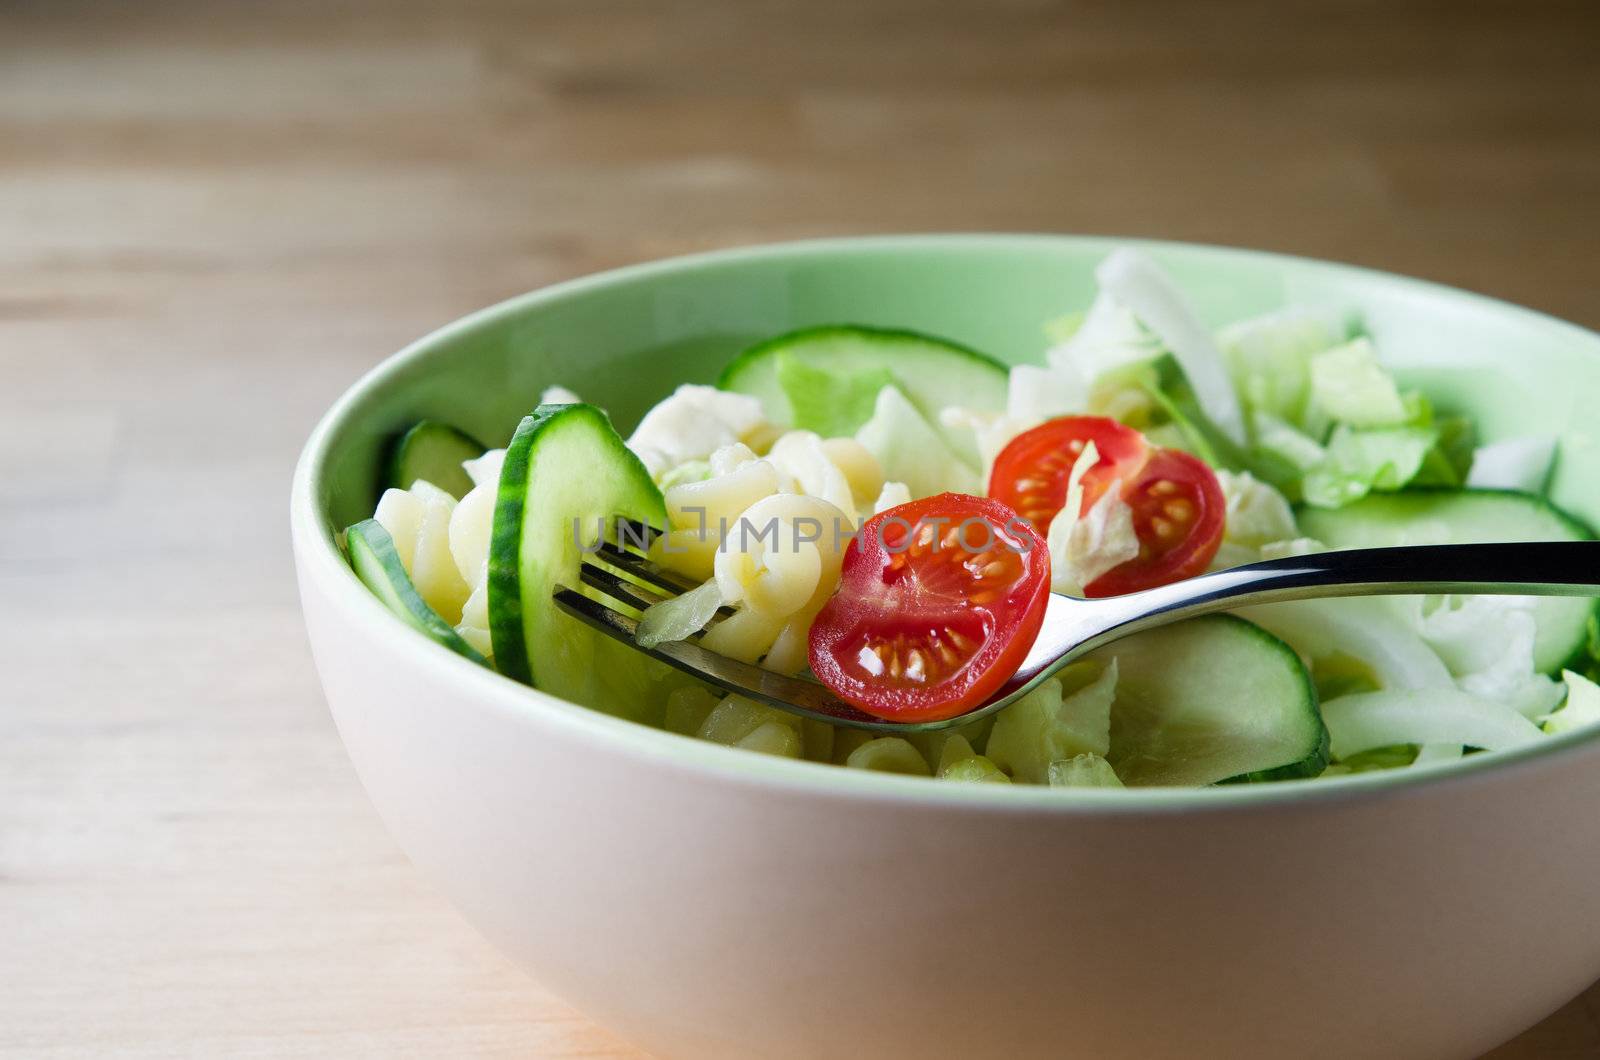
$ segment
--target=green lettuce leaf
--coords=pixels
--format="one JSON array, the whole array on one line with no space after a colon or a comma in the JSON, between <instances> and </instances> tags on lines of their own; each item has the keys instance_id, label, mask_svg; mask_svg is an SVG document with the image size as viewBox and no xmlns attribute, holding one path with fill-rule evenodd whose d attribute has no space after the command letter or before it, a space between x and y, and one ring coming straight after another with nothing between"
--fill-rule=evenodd
<instances>
[{"instance_id":1,"label":"green lettuce leaf","mask_svg":"<svg viewBox=\"0 0 1600 1060\"><path fill-rule=\"evenodd\" d=\"M1465 417L1448 417L1437 420L1434 426L1437 436L1435 444L1425 456L1423 463L1409 485L1453 488L1460 488L1465 485L1473 464L1477 439L1476 427L1473 421Z\"/></svg>"},{"instance_id":2,"label":"green lettuce leaf","mask_svg":"<svg viewBox=\"0 0 1600 1060\"><path fill-rule=\"evenodd\" d=\"M1373 491L1399 491L1414 479L1439 440L1436 428L1407 426L1362 430L1342 423L1334 432L1327 447L1325 461L1305 473L1301 489L1303 501L1316 507L1338 508L1358 500Z\"/></svg>"},{"instance_id":3,"label":"green lettuce leaf","mask_svg":"<svg viewBox=\"0 0 1600 1060\"><path fill-rule=\"evenodd\" d=\"M1345 322L1335 314L1298 307L1292 307L1232 324L1218 333L1217 342L1227 362L1233 381L1248 409L1290 422L1298 422L1304 414L1311 383L1310 358L1345 341L1347 330Z\"/></svg>"},{"instance_id":4,"label":"green lettuce leaf","mask_svg":"<svg viewBox=\"0 0 1600 1060\"><path fill-rule=\"evenodd\" d=\"M776 362L776 377L790 403L796 428L812 431L825 438L851 435L872 417L879 392L895 382L892 373L884 367L852 373L820 368L796 356L780 352Z\"/></svg>"},{"instance_id":5,"label":"green lettuce leaf","mask_svg":"<svg viewBox=\"0 0 1600 1060\"><path fill-rule=\"evenodd\" d=\"M1556 710L1538 719L1546 733L1552 735L1583 728L1600 723L1600 686L1583 676L1567 669L1562 676L1566 686L1566 696L1562 705Z\"/></svg>"},{"instance_id":6,"label":"green lettuce leaf","mask_svg":"<svg viewBox=\"0 0 1600 1060\"><path fill-rule=\"evenodd\" d=\"M1342 423L1357 428L1374 428L1398 426L1414 419L1416 411L1402 396L1392 376L1378 363L1372 343L1367 338L1360 338L1318 354L1311 359L1309 401L1304 423L1314 437L1328 424Z\"/></svg>"},{"instance_id":7,"label":"green lettuce leaf","mask_svg":"<svg viewBox=\"0 0 1600 1060\"><path fill-rule=\"evenodd\" d=\"M856 439L878 460L885 480L905 483L915 498L945 492L982 493L978 474L963 462L897 386L889 385L877 392L871 416L855 434Z\"/></svg>"}]
</instances>

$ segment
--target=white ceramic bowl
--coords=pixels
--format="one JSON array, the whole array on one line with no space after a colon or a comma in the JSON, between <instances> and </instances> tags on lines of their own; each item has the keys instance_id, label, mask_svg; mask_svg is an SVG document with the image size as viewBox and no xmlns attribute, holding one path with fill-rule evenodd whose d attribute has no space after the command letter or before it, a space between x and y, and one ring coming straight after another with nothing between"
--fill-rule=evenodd
<instances>
[{"instance_id":1,"label":"white ceramic bowl","mask_svg":"<svg viewBox=\"0 0 1600 1060\"><path fill-rule=\"evenodd\" d=\"M675 380L699 378L750 338L838 318L919 327L1017 358L1038 352L1037 322L1088 299L1091 268L1110 240L975 236L834 241L715 254L629 269L532 293L449 326L383 363L342 397L310 439L293 483L292 530L307 627L332 712L364 785L401 846L479 929L553 992L651 1052L670 1057L1470 1057L1530 1025L1600 977L1600 742L1577 735L1440 769L1215 790L1072 791L952 785L768 758L648 730L540 694L468 663L404 628L348 572L331 531L369 513L381 440L421 413L456 421L485 437L504 438L544 384L561 382L611 409L624 427ZM1556 430L1567 447L1557 496L1594 518L1600 499L1581 492L1586 412L1600 406L1600 337L1543 316L1426 284L1338 266L1215 248L1147 244L1218 322L1293 300L1331 301L1361 310L1389 360L1444 401L1477 409L1489 434Z\"/></svg>"}]
</instances>

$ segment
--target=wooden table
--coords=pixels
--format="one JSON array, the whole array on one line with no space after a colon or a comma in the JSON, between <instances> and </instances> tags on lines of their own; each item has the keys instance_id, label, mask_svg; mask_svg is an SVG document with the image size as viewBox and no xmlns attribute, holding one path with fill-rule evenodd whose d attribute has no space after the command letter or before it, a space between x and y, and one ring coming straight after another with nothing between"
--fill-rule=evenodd
<instances>
[{"instance_id":1,"label":"wooden table","mask_svg":"<svg viewBox=\"0 0 1600 1060\"><path fill-rule=\"evenodd\" d=\"M1253 245L1373 264L1473 287L1600 326L1600 94L1595 6L1401 9L1391 5L1057 5L1031 0L964 6L917 3L418 3L128 4L14 0L0 7L0 815L0 1048L6 1055L633 1056L627 1047L549 997L481 941L403 859L372 814L329 723L305 647L290 566L285 506L291 464L314 418L359 372L422 331L500 297L602 267L693 249L828 233L989 228L1130 233ZM1494 1055L1501 1058L1600 1056L1596 988Z\"/></svg>"}]
</instances>

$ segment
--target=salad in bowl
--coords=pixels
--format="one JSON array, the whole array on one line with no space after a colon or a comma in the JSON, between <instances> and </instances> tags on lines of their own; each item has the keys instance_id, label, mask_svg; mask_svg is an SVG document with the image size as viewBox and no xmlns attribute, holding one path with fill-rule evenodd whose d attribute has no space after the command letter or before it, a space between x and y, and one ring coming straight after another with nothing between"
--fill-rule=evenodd
<instances>
[{"instance_id":1,"label":"salad in bowl","mask_svg":"<svg viewBox=\"0 0 1600 1060\"><path fill-rule=\"evenodd\" d=\"M1093 299L1037 322L1037 357L1010 366L964 343L930 333L844 321L792 330L749 345L710 383L683 383L663 393L624 437L604 410L552 381L511 436L482 441L450 423L424 418L393 441L375 510L343 535L355 573L398 617L441 646L511 679L607 714L751 752L964 783L1106 788L1275 782L1420 767L1526 745L1600 720L1600 690L1593 682L1596 603L1586 598L1423 596L1278 602L1135 634L1076 662L991 718L961 723L1017 669L1039 629L1047 596L1112 597L1251 562L1345 547L1593 539L1591 528L1545 496L1558 448L1555 436L1517 436L1481 445L1475 420L1398 381L1352 307L1313 301L1207 328L1180 287L1140 250L1119 248L1099 262ZM585 626L553 601L603 545L633 549L683 589L637 610L640 646L683 640L786 675L809 675L876 720L948 725L897 735L799 717L707 686Z\"/></svg>"}]
</instances>

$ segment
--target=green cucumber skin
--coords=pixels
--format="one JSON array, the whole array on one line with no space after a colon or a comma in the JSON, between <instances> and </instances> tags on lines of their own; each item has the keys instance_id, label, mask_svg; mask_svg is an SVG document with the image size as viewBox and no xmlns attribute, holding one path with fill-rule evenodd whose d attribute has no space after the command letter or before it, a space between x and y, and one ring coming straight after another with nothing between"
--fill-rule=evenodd
<instances>
[{"instance_id":1,"label":"green cucumber skin","mask_svg":"<svg viewBox=\"0 0 1600 1060\"><path fill-rule=\"evenodd\" d=\"M1314 521L1319 515L1331 519L1337 519L1363 506L1388 507L1434 501L1502 498L1518 502L1547 515L1571 529L1574 540L1593 540L1597 536L1594 528L1581 518L1560 507L1543 495L1509 489L1472 487L1462 488L1422 486L1391 493L1372 494L1342 508L1328 509L1301 507L1296 514L1302 517L1309 515Z\"/></svg>"},{"instance_id":2,"label":"green cucumber skin","mask_svg":"<svg viewBox=\"0 0 1600 1060\"><path fill-rule=\"evenodd\" d=\"M1321 716L1314 684L1299 656L1283 641L1255 624L1233 615L1217 614L1189 620L1177 625L1134 635L1130 640L1161 637L1186 627L1190 632L1208 626L1215 631L1220 642L1233 641L1235 651L1241 635L1258 645L1265 654L1264 658L1282 667L1284 673L1292 676L1294 702L1285 705L1286 710L1297 708L1302 713L1286 715L1288 721L1306 729L1301 753L1290 761L1265 764L1260 768L1206 782L1212 784L1252 783L1311 778L1323 772L1329 762L1330 738ZM1117 657L1117 643L1096 651L1095 656ZM1114 721L1112 755L1114 766L1119 755ZM1181 697L1181 691L1170 694Z\"/></svg>"},{"instance_id":3,"label":"green cucumber skin","mask_svg":"<svg viewBox=\"0 0 1600 1060\"><path fill-rule=\"evenodd\" d=\"M539 441L545 432L569 421L570 416L591 419L599 437L615 443L609 453L596 453L596 459L618 459L629 465L627 474L642 483L651 483L654 503L642 511L606 513L643 519L661 525L665 522L665 508L644 466L619 437L603 410L587 404L543 404L521 421L508 445L497 491L490 542L488 576L488 604L490 633L498 671L526 684L536 684L531 661L532 653L525 620L527 563L524 553L524 522L528 514L530 475ZM592 513L540 513L566 521Z\"/></svg>"},{"instance_id":4,"label":"green cucumber skin","mask_svg":"<svg viewBox=\"0 0 1600 1060\"><path fill-rule=\"evenodd\" d=\"M346 535L351 565L360 580L397 616L436 643L480 665L490 666L490 661L469 644L436 612L420 596L401 562L390 534L376 519L367 519L348 528Z\"/></svg>"},{"instance_id":5,"label":"green cucumber skin","mask_svg":"<svg viewBox=\"0 0 1600 1060\"><path fill-rule=\"evenodd\" d=\"M425 479L459 499L472 488L473 482L460 465L460 461L481 456L488 448L458 428L437 421L420 420L393 441L385 468L385 488L409 489L418 478ZM442 468L435 467L442 457L444 464Z\"/></svg>"},{"instance_id":6,"label":"green cucumber skin","mask_svg":"<svg viewBox=\"0 0 1600 1060\"><path fill-rule=\"evenodd\" d=\"M801 342L835 338L842 339L856 338L881 342L895 342L910 341L929 344L969 358L978 365L1008 377L1010 369L1008 365L987 354L949 339L908 329L852 324L826 324L801 328L775 336L749 347L734 357L722 371L717 382L718 388L736 390L738 381L751 367L779 350L793 346Z\"/></svg>"},{"instance_id":7,"label":"green cucumber skin","mask_svg":"<svg viewBox=\"0 0 1600 1060\"><path fill-rule=\"evenodd\" d=\"M1597 600L1589 615L1583 638L1572 651L1551 673L1558 675L1563 671L1572 671L1591 680L1600 679L1600 600Z\"/></svg>"},{"instance_id":8,"label":"green cucumber skin","mask_svg":"<svg viewBox=\"0 0 1600 1060\"><path fill-rule=\"evenodd\" d=\"M1301 760L1270 768L1248 772L1224 779L1218 784L1256 783L1315 778L1325 770L1331 759L1331 736L1321 716L1319 698L1311 675L1294 649L1280 638L1257 625L1237 616L1222 614L1213 617L1225 619L1245 628L1266 646L1280 653L1288 664L1298 672L1303 683L1303 692L1315 715L1318 736L1312 750Z\"/></svg>"},{"instance_id":9,"label":"green cucumber skin","mask_svg":"<svg viewBox=\"0 0 1600 1060\"><path fill-rule=\"evenodd\" d=\"M1010 370L1009 366L985 353L941 337L904 329L848 324L828 324L803 328L773 337L748 348L736 356L720 373L716 385L721 389L750 394L766 400L769 392L777 389L775 357L777 353L814 342L837 340L883 345L891 351L898 344L920 344L966 362L973 368L994 377L1002 407ZM938 409L921 409L926 414L937 417ZM893 358L883 358L882 364L892 369ZM767 411L770 417L776 411L769 407Z\"/></svg>"},{"instance_id":10,"label":"green cucumber skin","mask_svg":"<svg viewBox=\"0 0 1600 1060\"><path fill-rule=\"evenodd\" d=\"M1325 725L1320 726L1321 736L1316 748L1305 758L1297 762L1274 768L1243 773L1217 782L1219 784L1262 783L1315 778L1325 771L1331 760L1331 737Z\"/></svg>"},{"instance_id":11,"label":"green cucumber skin","mask_svg":"<svg viewBox=\"0 0 1600 1060\"><path fill-rule=\"evenodd\" d=\"M1566 531L1566 540L1595 540L1595 530L1586 522L1541 495L1505 489L1461 489L1426 487L1370 496L1338 510L1299 508L1295 514L1303 532L1333 547L1356 547L1327 532L1371 510L1379 519L1392 520L1400 513L1414 519L1429 515L1444 522L1450 517L1447 509L1444 514L1413 510L1449 505L1456 500L1464 502L1504 500L1546 518ZM1576 626L1554 649L1543 651L1541 672L1556 673L1565 668L1582 673L1596 665L1595 639L1590 630L1600 618L1600 600L1590 602L1580 628ZM1479 537L1478 541L1519 539L1511 536ZM1382 542L1364 539L1359 545L1377 545Z\"/></svg>"},{"instance_id":12,"label":"green cucumber skin","mask_svg":"<svg viewBox=\"0 0 1600 1060\"><path fill-rule=\"evenodd\" d=\"M529 685L534 683L524 629L521 590L522 526L526 505L530 459L539 434L556 420L564 406L542 404L520 422L507 448L499 481L492 524L488 571L488 607L491 641L500 673Z\"/></svg>"}]
</instances>

